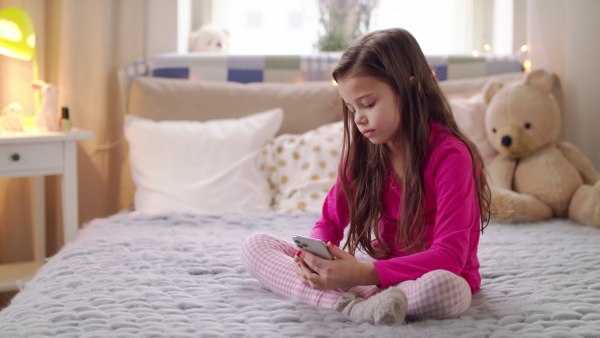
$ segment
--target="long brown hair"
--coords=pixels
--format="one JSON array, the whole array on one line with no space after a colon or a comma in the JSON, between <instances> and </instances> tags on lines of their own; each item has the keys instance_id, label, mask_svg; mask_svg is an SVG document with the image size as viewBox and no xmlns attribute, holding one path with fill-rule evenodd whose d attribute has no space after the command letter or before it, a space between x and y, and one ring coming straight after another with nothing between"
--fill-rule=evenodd
<instances>
[{"instance_id":1,"label":"long brown hair","mask_svg":"<svg viewBox=\"0 0 600 338\"><path fill-rule=\"evenodd\" d=\"M388 84L399 98L399 111L401 122L396 138L402 146L400 155L404 164L401 201L399 206L400 214L395 243L402 245L404 250L421 251L426 228L423 219L425 198L424 193L424 158L427 152L430 132L429 121L435 121L447 127L449 132L468 147L472 156L473 177L475 181L481 218L481 232L486 227L490 214L490 192L481 155L473 144L460 130L454 119L450 106L439 85L416 39L405 29L394 28L365 34L345 50L333 72L336 82L352 76L362 75L371 76ZM344 128L343 160L339 170L345 196L349 206L351 221L349 235L345 246L353 255L358 249L378 259L387 257L393 248L379 238L379 223L383 213L381 194L384 184L388 181L390 150L386 145L374 145L359 132L346 105L342 104ZM374 235L383 250L376 250L372 245Z\"/></svg>"}]
</instances>

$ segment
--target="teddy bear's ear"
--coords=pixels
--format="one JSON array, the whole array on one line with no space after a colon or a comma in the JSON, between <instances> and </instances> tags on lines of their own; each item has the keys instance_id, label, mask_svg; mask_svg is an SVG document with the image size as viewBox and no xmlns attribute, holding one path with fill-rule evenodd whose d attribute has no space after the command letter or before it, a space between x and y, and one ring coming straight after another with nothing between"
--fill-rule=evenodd
<instances>
[{"instance_id":1,"label":"teddy bear's ear","mask_svg":"<svg viewBox=\"0 0 600 338\"><path fill-rule=\"evenodd\" d=\"M554 79L553 74L543 69L539 68L532 71L526 75L524 82L527 85L531 85L536 87L545 93L550 93L554 85Z\"/></svg>"},{"instance_id":2,"label":"teddy bear's ear","mask_svg":"<svg viewBox=\"0 0 600 338\"><path fill-rule=\"evenodd\" d=\"M485 103L488 105L494 95L504 86L501 82L491 81L487 83L486 84L483 89Z\"/></svg>"}]
</instances>

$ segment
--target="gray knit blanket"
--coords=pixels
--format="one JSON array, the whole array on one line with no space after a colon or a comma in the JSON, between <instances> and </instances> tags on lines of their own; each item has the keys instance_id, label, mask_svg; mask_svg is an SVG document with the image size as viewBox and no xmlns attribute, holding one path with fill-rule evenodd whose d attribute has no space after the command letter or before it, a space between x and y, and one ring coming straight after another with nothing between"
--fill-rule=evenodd
<instances>
[{"instance_id":1,"label":"gray knit blanket","mask_svg":"<svg viewBox=\"0 0 600 338\"><path fill-rule=\"evenodd\" d=\"M600 337L600 230L586 227L567 220L555 220L533 224L490 224L481 239L479 255L482 266L482 290L474 295L471 308L458 319L411 322L401 326L379 326L346 317L338 312L280 298L267 290L246 272L240 261L240 244L252 233L265 232L289 239L293 233L308 233L317 218L317 214L268 214L258 215L236 214L214 215L179 214L143 215L120 214L92 221L80 232L76 240L66 246L45 265L0 314L0 337L337 337Z\"/></svg>"}]
</instances>

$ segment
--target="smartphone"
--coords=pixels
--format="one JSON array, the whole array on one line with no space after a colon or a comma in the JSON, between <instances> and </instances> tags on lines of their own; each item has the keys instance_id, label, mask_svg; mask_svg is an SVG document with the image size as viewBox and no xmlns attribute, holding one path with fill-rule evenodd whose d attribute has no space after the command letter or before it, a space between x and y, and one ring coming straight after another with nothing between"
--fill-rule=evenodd
<instances>
[{"instance_id":1,"label":"smartphone","mask_svg":"<svg viewBox=\"0 0 600 338\"><path fill-rule=\"evenodd\" d=\"M321 240L299 235L293 235L293 242L297 245L299 249L308 251L324 259L333 260L333 257L329 251L326 244Z\"/></svg>"}]
</instances>

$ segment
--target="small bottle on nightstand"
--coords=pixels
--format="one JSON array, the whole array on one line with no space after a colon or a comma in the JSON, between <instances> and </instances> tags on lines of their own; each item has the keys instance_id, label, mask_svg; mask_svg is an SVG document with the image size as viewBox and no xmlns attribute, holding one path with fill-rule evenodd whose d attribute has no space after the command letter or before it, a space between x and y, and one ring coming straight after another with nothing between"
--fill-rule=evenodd
<instances>
[{"instance_id":1,"label":"small bottle on nightstand","mask_svg":"<svg viewBox=\"0 0 600 338\"><path fill-rule=\"evenodd\" d=\"M69 117L69 111L68 107L62 107L61 113L61 117L59 121L59 125L61 130L64 132L68 132L71 130L72 124Z\"/></svg>"}]
</instances>

